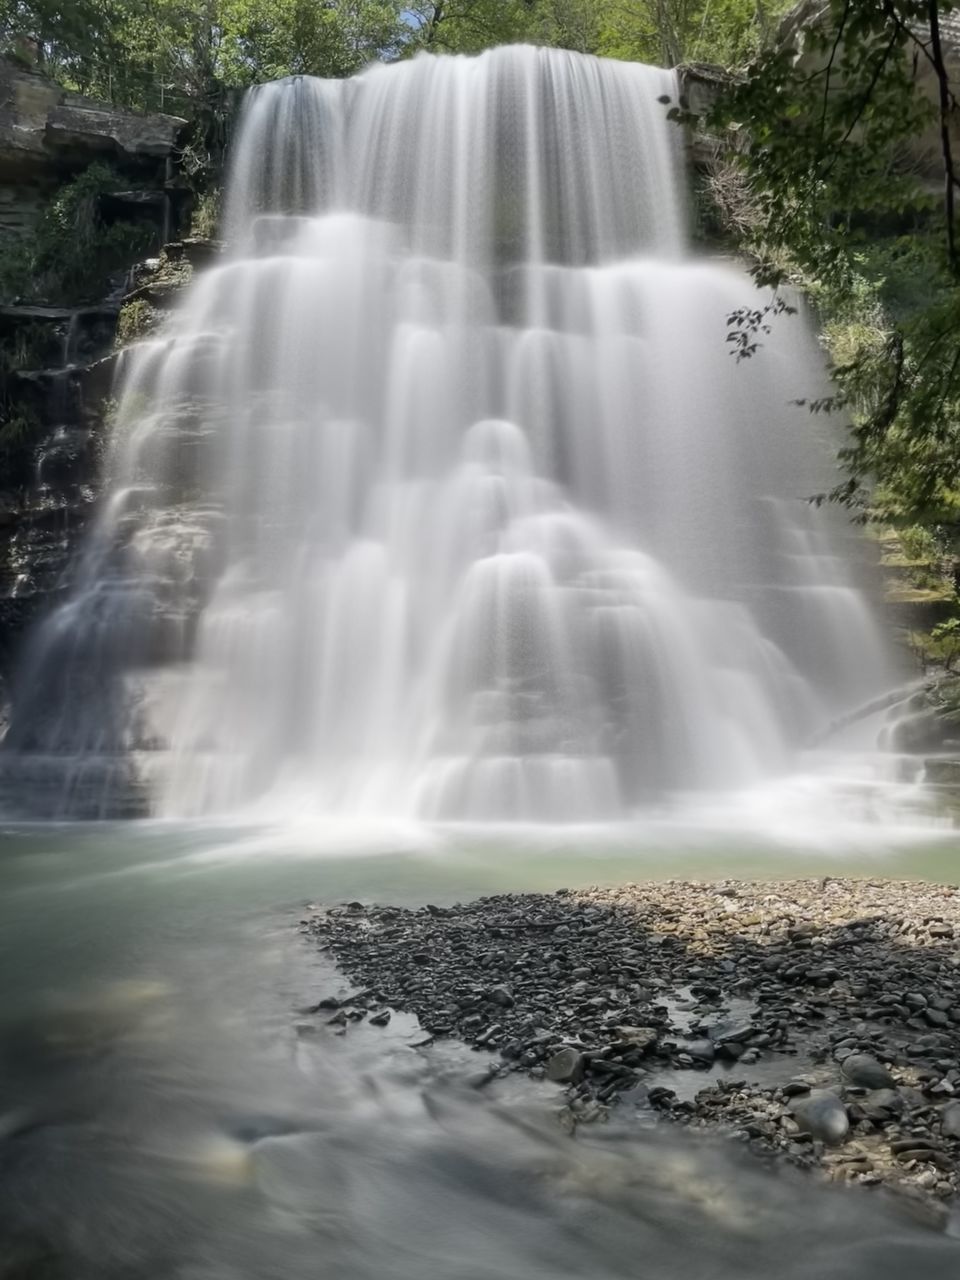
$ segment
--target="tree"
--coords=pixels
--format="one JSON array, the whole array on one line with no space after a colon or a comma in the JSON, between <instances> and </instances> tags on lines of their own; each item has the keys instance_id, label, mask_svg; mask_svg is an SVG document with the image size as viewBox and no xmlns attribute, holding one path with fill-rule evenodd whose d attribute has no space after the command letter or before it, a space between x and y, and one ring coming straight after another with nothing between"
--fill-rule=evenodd
<instances>
[{"instance_id":1,"label":"tree","mask_svg":"<svg viewBox=\"0 0 960 1280\"><path fill-rule=\"evenodd\" d=\"M395 56L411 33L401 0L0 0L0 34L8 47L24 35L35 38L47 69L67 86L129 107L189 111L226 87L240 87L289 74L348 75L373 58Z\"/></svg>"},{"instance_id":2,"label":"tree","mask_svg":"<svg viewBox=\"0 0 960 1280\"><path fill-rule=\"evenodd\" d=\"M851 421L851 434L840 455L849 476L830 496L853 506L863 517L926 524L948 542L960 535L960 260L956 219L956 129L960 119L953 84L958 69L948 56L943 24L958 8L957 0L822 0L782 45L764 51L699 124L726 140L724 163L734 169L733 191L758 283L776 288L788 282L804 288L821 313L834 366L835 394L811 403L812 410L843 412ZM739 328L749 349L769 317L759 312Z\"/></svg>"},{"instance_id":3,"label":"tree","mask_svg":"<svg viewBox=\"0 0 960 1280\"><path fill-rule=\"evenodd\" d=\"M739 64L755 52L762 41L770 34L775 21L789 6L791 0L599 0L598 9L600 31L595 51L608 56L640 60L673 66L692 61L712 62L727 65Z\"/></svg>"},{"instance_id":4,"label":"tree","mask_svg":"<svg viewBox=\"0 0 960 1280\"><path fill-rule=\"evenodd\" d=\"M542 38L544 33L541 19L545 8L538 0L423 0L408 6L407 12L414 35L412 47L438 52L477 52L495 45Z\"/></svg>"},{"instance_id":5,"label":"tree","mask_svg":"<svg viewBox=\"0 0 960 1280\"><path fill-rule=\"evenodd\" d=\"M792 0L436 0L409 6L420 47L469 53L495 44L524 40L629 60L639 60L673 66L690 59L735 63L754 51L774 19L788 7Z\"/></svg>"}]
</instances>

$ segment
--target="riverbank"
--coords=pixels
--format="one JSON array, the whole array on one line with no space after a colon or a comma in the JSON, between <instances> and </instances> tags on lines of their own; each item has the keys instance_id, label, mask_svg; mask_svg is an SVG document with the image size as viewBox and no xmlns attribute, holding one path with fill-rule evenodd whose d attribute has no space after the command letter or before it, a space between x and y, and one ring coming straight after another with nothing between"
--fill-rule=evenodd
<instances>
[{"instance_id":1,"label":"riverbank","mask_svg":"<svg viewBox=\"0 0 960 1280\"><path fill-rule=\"evenodd\" d=\"M347 1035L356 1022L385 1026L396 1009L416 1014L423 1029L422 1044L450 1036L478 1050L477 1087L517 1070L556 1085L559 1122L569 1129L628 1113L731 1135L764 1159L783 1159L838 1181L893 1189L908 1196L935 1222L946 1222L960 1190L960 889L926 883L825 878L794 881L662 882L541 894L504 894L450 907L402 908L355 903L312 910L302 928L337 961L353 988L321 992L312 1013L334 1034Z\"/></svg>"}]
</instances>

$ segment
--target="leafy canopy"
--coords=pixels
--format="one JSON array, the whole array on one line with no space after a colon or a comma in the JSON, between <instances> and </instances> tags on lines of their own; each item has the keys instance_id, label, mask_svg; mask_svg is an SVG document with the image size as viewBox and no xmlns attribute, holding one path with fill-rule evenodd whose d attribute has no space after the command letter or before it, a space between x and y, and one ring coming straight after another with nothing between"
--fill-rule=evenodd
<instances>
[{"instance_id":1,"label":"leafy canopy","mask_svg":"<svg viewBox=\"0 0 960 1280\"><path fill-rule=\"evenodd\" d=\"M960 528L960 272L955 211L958 110L954 90L958 54L950 52L944 20L959 8L956 0L824 0L815 19L804 22L787 41L763 51L698 124L723 139L724 162L734 176L725 186L732 215L755 258L754 276L764 285L800 284L819 307L834 365L836 394L811 406L816 411L842 410L852 419L852 434L841 454L849 479L831 495L882 518Z\"/></svg>"}]
</instances>

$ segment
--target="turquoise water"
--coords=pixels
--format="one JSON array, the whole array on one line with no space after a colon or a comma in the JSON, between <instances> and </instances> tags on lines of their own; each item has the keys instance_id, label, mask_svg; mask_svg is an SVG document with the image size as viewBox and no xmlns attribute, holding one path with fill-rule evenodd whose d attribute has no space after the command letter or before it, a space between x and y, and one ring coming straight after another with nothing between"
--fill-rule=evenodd
<instances>
[{"instance_id":1,"label":"turquoise water","mask_svg":"<svg viewBox=\"0 0 960 1280\"><path fill-rule=\"evenodd\" d=\"M202 1278L339 1276L481 1280L635 1276L639 1249L657 1276L841 1276L900 1277L920 1264L933 1279L956 1275L958 1246L882 1209L866 1194L831 1192L765 1172L731 1148L633 1124L627 1116L573 1141L560 1133L552 1117L554 1094L521 1087L477 1096L459 1083L478 1061L466 1050L422 1051L412 1020L396 1017L386 1034L359 1027L338 1038L301 1011L341 981L297 929L305 902L358 897L402 902L447 901L490 890L546 888L664 875L833 874L843 871L950 878L958 855L950 837L840 851L678 836L658 847L652 835L534 836L269 830L107 824L81 827L10 827L0 842L0 1262L0 1274L79 1279L129 1276Z\"/></svg>"}]
</instances>

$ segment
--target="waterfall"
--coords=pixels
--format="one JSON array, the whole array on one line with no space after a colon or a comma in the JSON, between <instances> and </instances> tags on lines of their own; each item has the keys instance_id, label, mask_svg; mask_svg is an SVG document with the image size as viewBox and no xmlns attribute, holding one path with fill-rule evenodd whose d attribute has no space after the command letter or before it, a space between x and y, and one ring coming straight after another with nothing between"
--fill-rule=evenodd
<instances>
[{"instance_id":1,"label":"waterfall","mask_svg":"<svg viewBox=\"0 0 960 1280\"><path fill-rule=\"evenodd\" d=\"M197 278L167 329L124 353L107 494L62 606L37 631L20 681L5 758L50 813L209 815L257 805L444 821L603 821L624 819L670 797L742 788L794 769L807 742L890 680L884 649L851 570L850 536L804 500L830 482L830 445L795 401L824 382L816 343L799 316L782 321L753 360L731 360L725 317L758 297L738 266L694 256L688 242L682 133L666 119L672 72L518 45L471 58L422 56L338 82L296 77L251 91L235 144L226 212L229 253Z\"/></svg>"}]
</instances>

